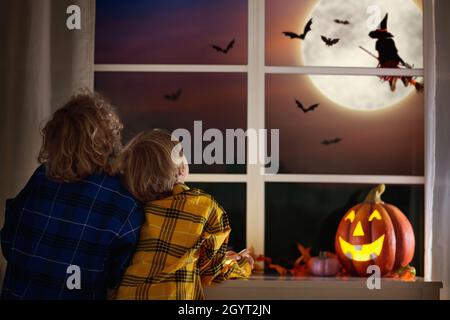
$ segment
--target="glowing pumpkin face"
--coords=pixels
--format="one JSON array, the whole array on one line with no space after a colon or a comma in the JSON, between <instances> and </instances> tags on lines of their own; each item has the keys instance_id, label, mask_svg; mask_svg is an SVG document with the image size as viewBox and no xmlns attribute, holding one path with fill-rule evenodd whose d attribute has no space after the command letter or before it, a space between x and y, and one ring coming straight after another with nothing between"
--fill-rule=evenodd
<instances>
[{"instance_id":1,"label":"glowing pumpkin face","mask_svg":"<svg viewBox=\"0 0 450 320\"><path fill-rule=\"evenodd\" d=\"M354 245L346 241L339 235L339 243L341 248L343 252L349 259L362 262L371 260L375 260L381 253L384 244L385 234L383 234L374 241L370 243L366 244L362 244ZM353 237L364 237L365 235L364 229L362 226L361 219L355 225L356 225L351 233ZM355 221L356 215L355 210L351 210L345 218L344 220L349 220L351 225ZM368 220L370 222L375 219L382 220L381 216L378 210L375 209L370 216ZM362 216L361 212L359 212L359 216Z\"/></svg>"},{"instance_id":2,"label":"glowing pumpkin face","mask_svg":"<svg viewBox=\"0 0 450 320\"><path fill-rule=\"evenodd\" d=\"M381 195L385 189L385 185L380 185L379 187L371 191L365 201L365 202L354 207L347 212L340 223L336 234L335 249L340 261L347 271L354 275L366 276L367 267L374 264L378 265L383 275L388 273L400 267L403 267L409 264L413 258L415 242L413 230L411 225L405 216L399 209L392 205L381 202Z\"/></svg>"}]
</instances>

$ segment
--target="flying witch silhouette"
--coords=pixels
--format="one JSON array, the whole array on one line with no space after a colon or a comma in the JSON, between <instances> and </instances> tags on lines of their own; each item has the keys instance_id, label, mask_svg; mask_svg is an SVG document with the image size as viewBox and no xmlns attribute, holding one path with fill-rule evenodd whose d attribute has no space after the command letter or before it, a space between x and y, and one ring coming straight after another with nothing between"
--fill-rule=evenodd
<instances>
[{"instance_id":1,"label":"flying witch silhouette","mask_svg":"<svg viewBox=\"0 0 450 320\"><path fill-rule=\"evenodd\" d=\"M402 67L410 69L414 67L407 63L399 56L397 47L393 38L394 36L387 30L388 14L386 15L380 24L379 28L369 33L369 37L376 39L376 50L378 53L378 58L367 50L361 47L365 51L375 57L379 61L378 68L400 68ZM395 92L397 82L400 78L406 88L409 85L413 85L418 92L423 91L424 85L417 81L412 77L386 76L382 76L381 79L389 83L391 91Z\"/></svg>"}]
</instances>

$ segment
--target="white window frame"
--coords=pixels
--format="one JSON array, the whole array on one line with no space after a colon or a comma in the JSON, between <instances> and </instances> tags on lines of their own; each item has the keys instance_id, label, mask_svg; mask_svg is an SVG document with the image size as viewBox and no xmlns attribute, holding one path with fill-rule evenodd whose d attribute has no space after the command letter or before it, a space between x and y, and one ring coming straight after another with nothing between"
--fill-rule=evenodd
<instances>
[{"instance_id":1,"label":"white window frame","mask_svg":"<svg viewBox=\"0 0 450 320\"><path fill-rule=\"evenodd\" d=\"M423 185L425 189L425 236L424 271L426 279L431 279L432 204L431 200L434 171L433 161L434 139L434 106L430 92L434 89L434 85L431 81L435 72L433 63L435 55L435 42L429 37L424 37L424 69L392 69L340 67L282 67L265 65L265 0L248 0L248 65L190 65L166 64L94 64L94 72L184 72L211 73L247 73L247 128L260 129L265 129L265 74L293 74L358 75L371 76L389 75L418 76L423 77L426 84L425 89L425 176L343 175L315 174L289 174L261 175L262 165L258 164L247 164L247 172L243 174L193 174L189 176L188 182L233 183L246 183L246 240L247 246L253 246L256 252L264 255L265 237L265 182L306 183L377 184L382 183L404 185ZM424 0L424 35L434 34L432 28L434 28L433 11L434 2Z\"/></svg>"}]
</instances>

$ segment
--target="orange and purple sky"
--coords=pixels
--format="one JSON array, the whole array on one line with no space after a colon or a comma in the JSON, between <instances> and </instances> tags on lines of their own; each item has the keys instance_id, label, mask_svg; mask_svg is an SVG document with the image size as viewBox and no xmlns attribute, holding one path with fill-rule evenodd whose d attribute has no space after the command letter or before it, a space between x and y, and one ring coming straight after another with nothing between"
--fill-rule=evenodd
<instances>
[{"instance_id":1,"label":"orange and purple sky","mask_svg":"<svg viewBox=\"0 0 450 320\"><path fill-rule=\"evenodd\" d=\"M299 173L423 175L424 135L424 102L422 94L413 92L384 109L368 111L351 109L337 102L316 86L309 76L289 75L266 75L266 124L268 128L280 129L280 150L282 173ZM136 0L132 1L110 0L98 0L97 5L96 42L96 64L230 64L245 65L247 61L247 1L243 0L169 0ZM196 73L100 73L96 74L96 89L108 96L118 107L129 136L147 128L162 127L170 130L178 128L192 128L194 120L202 120L205 128L245 128L247 120L247 78L246 74ZM300 44L283 36L281 31L298 31L305 24L318 0L284 1L267 0L266 33L266 62L270 65L302 65ZM295 98L308 105L320 102L320 107L313 112L304 115L295 104ZM211 49L211 43L224 47L234 38L236 45L226 55ZM371 91L388 85L379 81L375 86L367 88L361 99L375 100ZM164 99L165 94L176 92L179 88L183 90L179 100L174 102ZM342 143L325 147L319 142L335 137L343 138ZM416 48L403 48L401 54L407 57L418 57ZM396 39L402 40L402 30L396 28ZM338 16L333 15L330 19L345 17L348 12L340 12ZM352 94L353 87L348 85L343 93ZM323 50L331 50L336 49L323 46ZM372 101L361 101L362 106ZM355 87L360 78L354 78ZM225 167L218 171L229 172ZM375 59L370 66L376 67ZM413 0L394 0L398 2ZM422 21L411 21L418 24Z\"/></svg>"},{"instance_id":2,"label":"orange and purple sky","mask_svg":"<svg viewBox=\"0 0 450 320\"><path fill-rule=\"evenodd\" d=\"M96 29L96 63L149 64L247 64L247 1L243 0L168 0L134 0L130 1L116 0L98 0L96 10L97 14ZM211 43L224 47L233 39L237 40L232 53L227 55L218 54L211 47Z\"/></svg>"}]
</instances>

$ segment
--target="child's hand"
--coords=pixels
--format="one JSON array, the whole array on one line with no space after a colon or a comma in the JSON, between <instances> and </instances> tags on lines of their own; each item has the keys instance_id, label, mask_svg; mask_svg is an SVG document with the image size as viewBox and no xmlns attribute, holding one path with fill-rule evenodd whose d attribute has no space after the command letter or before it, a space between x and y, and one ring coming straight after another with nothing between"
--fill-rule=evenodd
<instances>
[{"instance_id":1,"label":"child's hand","mask_svg":"<svg viewBox=\"0 0 450 320\"><path fill-rule=\"evenodd\" d=\"M237 261L241 259L242 257L237 253L233 251L227 251L226 254L226 258L230 260L233 260Z\"/></svg>"},{"instance_id":2,"label":"child's hand","mask_svg":"<svg viewBox=\"0 0 450 320\"><path fill-rule=\"evenodd\" d=\"M251 254L251 252L248 248L243 250L239 253L240 256L248 261L250 265L252 270L254 269L254 259Z\"/></svg>"},{"instance_id":3,"label":"child's hand","mask_svg":"<svg viewBox=\"0 0 450 320\"><path fill-rule=\"evenodd\" d=\"M237 261L242 259L246 259L249 263L251 267L252 271L254 267L254 260L249 249L245 249L238 253L237 253L233 251L228 251L226 254L227 259L229 259Z\"/></svg>"}]
</instances>

